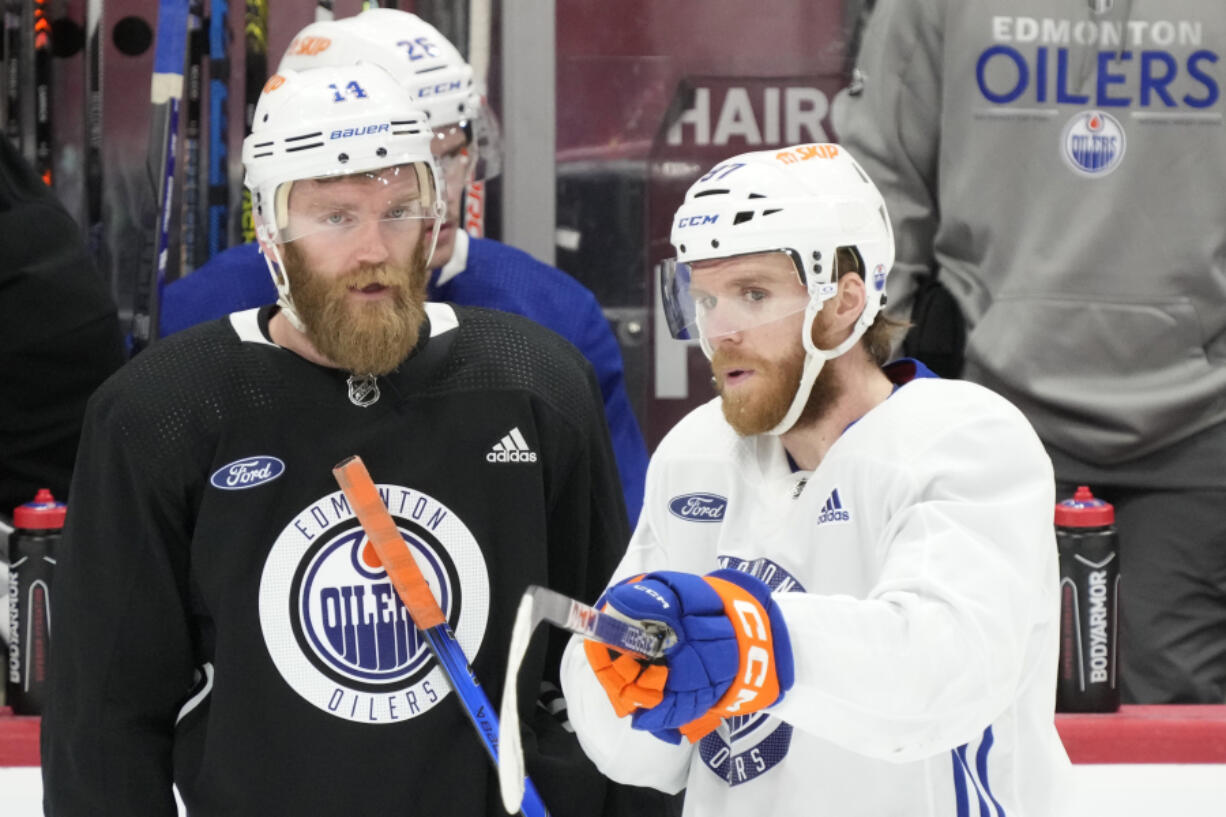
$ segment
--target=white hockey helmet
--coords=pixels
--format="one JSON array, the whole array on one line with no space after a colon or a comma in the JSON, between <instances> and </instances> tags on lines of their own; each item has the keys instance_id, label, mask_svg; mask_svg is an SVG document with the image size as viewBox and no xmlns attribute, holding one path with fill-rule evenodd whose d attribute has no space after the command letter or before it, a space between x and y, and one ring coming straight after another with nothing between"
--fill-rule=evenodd
<instances>
[{"instance_id":1,"label":"white hockey helmet","mask_svg":"<svg viewBox=\"0 0 1226 817\"><path fill-rule=\"evenodd\" d=\"M431 248L447 209L442 179L430 150L432 135L424 117L396 79L375 64L352 64L300 72L289 70L273 75L266 83L257 104L251 134L243 141L242 158L246 172L245 184L252 194L252 217L284 311L295 327L303 328L294 308L278 245L301 238L301 232L291 225L288 208L290 190L296 181L393 171L414 175L418 197L409 211L400 206L394 218L432 220Z\"/></svg>"},{"instance_id":2,"label":"white hockey helmet","mask_svg":"<svg viewBox=\"0 0 1226 817\"><path fill-rule=\"evenodd\" d=\"M362 61L375 63L391 73L409 92L437 133L454 126L466 129L476 154L469 170L471 181L492 178L501 171L500 131L497 120L483 100L483 90L475 78L471 67L452 43L433 26L411 13L388 8L371 8L353 17L312 23L301 30L291 42L281 60L280 69L304 70L325 65L342 65Z\"/></svg>"},{"instance_id":3,"label":"white hockey helmet","mask_svg":"<svg viewBox=\"0 0 1226 817\"><path fill-rule=\"evenodd\" d=\"M698 337L707 356L712 355L711 338L704 334L702 309L689 295L691 262L778 251L790 257L808 297L786 314L805 313L801 339L806 356L801 382L786 416L770 433L782 434L798 419L823 363L848 351L871 325L885 302L886 277L894 261L893 233L882 196L855 160L842 145L819 143L741 154L718 164L691 186L675 215L670 238L678 256L661 266L661 288L666 316L672 336L684 339ZM836 250L841 247L854 248L860 259L867 292L866 304L848 337L831 350L818 349L812 339L813 321L825 302L836 293Z\"/></svg>"}]
</instances>

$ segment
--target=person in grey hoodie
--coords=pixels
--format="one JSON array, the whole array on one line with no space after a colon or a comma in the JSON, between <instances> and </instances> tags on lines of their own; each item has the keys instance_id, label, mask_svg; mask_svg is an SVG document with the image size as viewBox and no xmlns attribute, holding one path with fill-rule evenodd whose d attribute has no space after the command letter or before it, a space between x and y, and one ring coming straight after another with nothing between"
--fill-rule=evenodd
<instances>
[{"instance_id":1,"label":"person in grey hoodie","mask_svg":"<svg viewBox=\"0 0 1226 817\"><path fill-rule=\"evenodd\" d=\"M933 276L957 308L951 320L917 327L943 351L965 356L961 376L993 388L1020 407L1040 434L1054 462L1061 498L1083 483L1116 506L1121 568L1121 686L1124 702L1220 702L1226 699L1226 120L1226 18L1219 0L878 0L866 26L852 84L835 106L834 128L883 192L896 232L897 261L889 280L888 303L895 316L919 316L941 301Z\"/></svg>"}]
</instances>

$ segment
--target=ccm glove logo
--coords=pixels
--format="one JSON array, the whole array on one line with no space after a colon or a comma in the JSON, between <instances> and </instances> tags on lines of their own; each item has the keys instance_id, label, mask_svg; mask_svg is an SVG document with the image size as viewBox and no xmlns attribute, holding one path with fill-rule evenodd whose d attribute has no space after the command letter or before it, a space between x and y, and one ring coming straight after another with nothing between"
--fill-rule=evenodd
<instances>
[{"instance_id":1,"label":"ccm glove logo","mask_svg":"<svg viewBox=\"0 0 1226 817\"><path fill-rule=\"evenodd\" d=\"M737 640L742 642L744 673L739 684L729 689L736 694L735 700L724 706L724 712L739 713L743 705L755 700L762 692L771 673L772 656L768 631L761 607L756 602L737 599L732 602L734 619L740 623L740 636Z\"/></svg>"}]
</instances>

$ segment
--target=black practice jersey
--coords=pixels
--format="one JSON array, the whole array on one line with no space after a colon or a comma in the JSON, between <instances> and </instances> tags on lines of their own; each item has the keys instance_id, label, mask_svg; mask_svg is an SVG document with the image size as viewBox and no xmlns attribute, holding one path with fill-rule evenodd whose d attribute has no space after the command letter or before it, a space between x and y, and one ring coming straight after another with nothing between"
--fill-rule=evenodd
<instances>
[{"instance_id":1,"label":"black practice jersey","mask_svg":"<svg viewBox=\"0 0 1226 817\"><path fill-rule=\"evenodd\" d=\"M57 576L51 700L43 722L44 780L48 815L173 815L172 781L193 815L502 815L495 773L446 679L402 607L331 474L334 464L360 454L374 477L491 700L500 700L511 625L523 589L532 582L593 602L622 554L629 533L597 386L584 357L559 337L524 318L431 303L429 331L400 369L377 380L378 399L365 408L351 400L346 372L318 366L268 341L269 308L241 313L174 335L144 351L102 386L89 405ZM528 770L554 814L599 814L605 784L561 725L536 704L542 684L555 683L563 635L540 632L519 681Z\"/></svg>"}]
</instances>

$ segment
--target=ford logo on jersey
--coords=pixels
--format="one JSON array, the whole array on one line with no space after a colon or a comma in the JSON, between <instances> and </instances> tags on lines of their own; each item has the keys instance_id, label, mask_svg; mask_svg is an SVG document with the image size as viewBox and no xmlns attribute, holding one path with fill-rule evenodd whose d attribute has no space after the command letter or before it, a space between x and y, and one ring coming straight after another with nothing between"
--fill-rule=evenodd
<instances>
[{"instance_id":1,"label":"ford logo on jersey","mask_svg":"<svg viewBox=\"0 0 1226 817\"><path fill-rule=\"evenodd\" d=\"M677 496L669 501L669 512L673 515L686 521L707 523L716 522L722 522L728 501L723 497L715 494L701 493L694 493Z\"/></svg>"},{"instance_id":2,"label":"ford logo on jersey","mask_svg":"<svg viewBox=\"0 0 1226 817\"><path fill-rule=\"evenodd\" d=\"M214 487L224 490L239 490L254 487L277 479L285 470L285 464L279 458L268 456L255 456L230 463L217 470L210 478L210 482Z\"/></svg>"}]
</instances>

